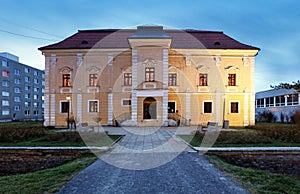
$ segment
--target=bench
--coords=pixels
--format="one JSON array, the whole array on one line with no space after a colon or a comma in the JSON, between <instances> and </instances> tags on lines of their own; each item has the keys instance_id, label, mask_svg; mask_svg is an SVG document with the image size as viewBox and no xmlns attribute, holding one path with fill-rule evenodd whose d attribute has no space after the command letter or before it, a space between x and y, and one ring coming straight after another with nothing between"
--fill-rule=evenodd
<instances>
[{"instance_id":1,"label":"bench","mask_svg":"<svg viewBox=\"0 0 300 194\"><path fill-rule=\"evenodd\" d=\"M214 129L218 128L218 122L208 122L206 126L201 125L197 128L201 131L206 131L211 128Z\"/></svg>"}]
</instances>

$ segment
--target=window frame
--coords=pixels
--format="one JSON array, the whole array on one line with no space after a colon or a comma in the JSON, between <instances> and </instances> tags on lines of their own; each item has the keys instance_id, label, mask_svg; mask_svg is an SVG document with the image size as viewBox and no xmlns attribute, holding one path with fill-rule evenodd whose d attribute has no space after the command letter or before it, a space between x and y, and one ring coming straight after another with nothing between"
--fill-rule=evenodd
<instances>
[{"instance_id":1,"label":"window frame","mask_svg":"<svg viewBox=\"0 0 300 194\"><path fill-rule=\"evenodd\" d=\"M69 73L64 73L66 74L62 74L62 87L71 87L71 74Z\"/></svg>"},{"instance_id":2,"label":"window frame","mask_svg":"<svg viewBox=\"0 0 300 194\"><path fill-rule=\"evenodd\" d=\"M145 82L155 82L155 67L145 67Z\"/></svg>"},{"instance_id":3,"label":"window frame","mask_svg":"<svg viewBox=\"0 0 300 194\"><path fill-rule=\"evenodd\" d=\"M98 74L94 73L90 73L89 76L89 86L94 87L98 86Z\"/></svg>"},{"instance_id":4,"label":"window frame","mask_svg":"<svg viewBox=\"0 0 300 194\"><path fill-rule=\"evenodd\" d=\"M168 86L177 86L177 73L168 73Z\"/></svg>"},{"instance_id":5,"label":"window frame","mask_svg":"<svg viewBox=\"0 0 300 194\"><path fill-rule=\"evenodd\" d=\"M60 106L60 110L59 108L60 113L65 114L67 114L69 112L70 114L71 110L71 101L65 100L61 100L59 104ZM63 103L68 103L69 107L68 109L70 110L67 110L63 111L64 105L63 107Z\"/></svg>"},{"instance_id":6,"label":"window frame","mask_svg":"<svg viewBox=\"0 0 300 194\"><path fill-rule=\"evenodd\" d=\"M199 86L208 86L208 74L206 73L199 73Z\"/></svg>"},{"instance_id":7,"label":"window frame","mask_svg":"<svg viewBox=\"0 0 300 194\"><path fill-rule=\"evenodd\" d=\"M236 74L237 73L228 73L228 86L236 86L236 76L237 78Z\"/></svg>"},{"instance_id":8,"label":"window frame","mask_svg":"<svg viewBox=\"0 0 300 194\"><path fill-rule=\"evenodd\" d=\"M99 100L88 100L88 113L99 113ZM93 110L90 108L95 107L97 108ZM95 104L93 104L93 106L91 106L92 104L91 103L96 103L96 107Z\"/></svg>"},{"instance_id":9,"label":"window frame","mask_svg":"<svg viewBox=\"0 0 300 194\"><path fill-rule=\"evenodd\" d=\"M124 73L123 78L124 76L124 86L132 86L132 73Z\"/></svg>"},{"instance_id":10,"label":"window frame","mask_svg":"<svg viewBox=\"0 0 300 194\"><path fill-rule=\"evenodd\" d=\"M132 99L126 98L122 99L121 100L121 105L124 107L130 107L132 104ZM124 104L124 101L128 101L130 103L128 104Z\"/></svg>"},{"instance_id":11,"label":"window frame","mask_svg":"<svg viewBox=\"0 0 300 194\"><path fill-rule=\"evenodd\" d=\"M214 110L213 112L213 101L209 100L205 100L207 101L203 101L202 112L204 114L213 114ZM211 108L211 112L206 112L205 109L205 105L206 103L210 103L211 105L210 110Z\"/></svg>"},{"instance_id":12,"label":"window frame","mask_svg":"<svg viewBox=\"0 0 300 194\"><path fill-rule=\"evenodd\" d=\"M230 101L229 105L231 106L229 107L230 109L229 113L232 114L239 114L240 112L240 102L238 101ZM237 112L233 112L232 108L232 104L234 103L237 103Z\"/></svg>"}]
</instances>

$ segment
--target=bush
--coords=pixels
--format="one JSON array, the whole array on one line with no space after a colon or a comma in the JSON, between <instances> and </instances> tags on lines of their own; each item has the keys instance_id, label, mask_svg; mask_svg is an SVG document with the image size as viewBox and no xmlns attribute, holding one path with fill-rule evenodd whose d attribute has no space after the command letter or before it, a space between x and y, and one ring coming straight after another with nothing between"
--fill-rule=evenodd
<instances>
[{"instance_id":1,"label":"bush","mask_svg":"<svg viewBox=\"0 0 300 194\"><path fill-rule=\"evenodd\" d=\"M45 135L45 129L44 127L32 126L25 126L27 125L21 126L15 126L11 125L13 126L0 126L0 142L18 142L23 141L29 139L40 137Z\"/></svg>"},{"instance_id":2,"label":"bush","mask_svg":"<svg viewBox=\"0 0 300 194\"><path fill-rule=\"evenodd\" d=\"M276 115L275 115L270 111L265 111L260 113L259 113L258 117L258 121L271 123L272 121L273 123L276 122L277 118Z\"/></svg>"},{"instance_id":3,"label":"bush","mask_svg":"<svg viewBox=\"0 0 300 194\"><path fill-rule=\"evenodd\" d=\"M295 122L300 130L300 110L297 110L291 117L291 120L294 124Z\"/></svg>"}]
</instances>

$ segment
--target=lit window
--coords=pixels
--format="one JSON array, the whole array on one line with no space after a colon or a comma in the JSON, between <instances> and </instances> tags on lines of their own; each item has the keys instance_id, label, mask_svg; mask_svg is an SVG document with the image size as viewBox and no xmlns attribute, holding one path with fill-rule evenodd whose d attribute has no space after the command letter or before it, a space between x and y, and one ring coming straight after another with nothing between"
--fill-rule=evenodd
<instances>
[{"instance_id":1,"label":"lit window","mask_svg":"<svg viewBox=\"0 0 300 194\"><path fill-rule=\"evenodd\" d=\"M39 88L34 87L34 92L38 92L39 90Z\"/></svg>"},{"instance_id":2,"label":"lit window","mask_svg":"<svg viewBox=\"0 0 300 194\"><path fill-rule=\"evenodd\" d=\"M20 93L20 88L16 87L14 89L14 93Z\"/></svg>"},{"instance_id":3,"label":"lit window","mask_svg":"<svg viewBox=\"0 0 300 194\"><path fill-rule=\"evenodd\" d=\"M97 74L89 74L89 86L97 86Z\"/></svg>"},{"instance_id":4,"label":"lit window","mask_svg":"<svg viewBox=\"0 0 300 194\"><path fill-rule=\"evenodd\" d=\"M148 82L154 82L155 80L155 71L154 67L147 67L149 68L145 68L145 81Z\"/></svg>"},{"instance_id":5,"label":"lit window","mask_svg":"<svg viewBox=\"0 0 300 194\"><path fill-rule=\"evenodd\" d=\"M7 100L2 100L2 106L9 106L9 101Z\"/></svg>"},{"instance_id":6,"label":"lit window","mask_svg":"<svg viewBox=\"0 0 300 194\"><path fill-rule=\"evenodd\" d=\"M204 102L203 112L206 113L212 113L212 102Z\"/></svg>"},{"instance_id":7,"label":"lit window","mask_svg":"<svg viewBox=\"0 0 300 194\"><path fill-rule=\"evenodd\" d=\"M96 100L93 100L89 101L89 112L98 112L98 101Z\"/></svg>"},{"instance_id":8,"label":"lit window","mask_svg":"<svg viewBox=\"0 0 300 194\"><path fill-rule=\"evenodd\" d=\"M208 85L207 82L207 74L199 74L199 86L207 86Z\"/></svg>"},{"instance_id":9,"label":"lit window","mask_svg":"<svg viewBox=\"0 0 300 194\"><path fill-rule=\"evenodd\" d=\"M14 99L15 102L20 102L20 97L19 96L15 96Z\"/></svg>"},{"instance_id":10,"label":"lit window","mask_svg":"<svg viewBox=\"0 0 300 194\"><path fill-rule=\"evenodd\" d=\"M42 77L44 80L45 76L45 75L42 71Z\"/></svg>"},{"instance_id":11,"label":"lit window","mask_svg":"<svg viewBox=\"0 0 300 194\"><path fill-rule=\"evenodd\" d=\"M122 102L122 106L131 106L131 100L129 99L123 99Z\"/></svg>"},{"instance_id":12,"label":"lit window","mask_svg":"<svg viewBox=\"0 0 300 194\"><path fill-rule=\"evenodd\" d=\"M70 79L70 74L63 74L62 80L63 78L62 86L65 87L70 87L71 86Z\"/></svg>"},{"instance_id":13,"label":"lit window","mask_svg":"<svg viewBox=\"0 0 300 194\"><path fill-rule=\"evenodd\" d=\"M2 72L2 76L7 77L9 76L9 72L4 70Z\"/></svg>"},{"instance_id":14,"label":"lit window","mask_svg":"<svg viewBox=\"0 0 300 194\"><path fill-rule=\"evenodd\" d=\"M2 86L7 87L9 87L9 82L4 80L2 82Z\"/></svg>"},{"instance_id":15,"label":"lit window","mask_svg":"<svg viewBox=\"0 0 300 194\"><path fill-rule=\"evenodd\" d=\"M16 75L20 75L20 70L18 69L14 69L14 74Z\"/></svg>"},{"instance_id":16,"label":"lit window","mask_svg":"<svg viewBox=\"0 0 300 194\"><path fill-rule=\"evenodd\" d=\"M8 62L4 60L2 60L2 66L4 67L8 67Z\"/></svg>"},{"instance_id":17,"label":"lit window","mask_svg":"<svg viewBox=\"0 0 300 194\"><path fill-rule=\"evenodd\" d=\"M169 77L168 81L168 85L171 86L176 86L177 84L177 74L175 73L170 73L168 77Z\"/></svg>"},{"instance_id":18,"label":"lit window","mask_svg":"<svg viewBox=\"0 0 300 194\"><path fill-rule=\"evenodd\" d=\"M25 67L24 70L25 73L29 73L30 71L31 70L27 67Z\"/></svg>"},{"instance_id":19,"label":"lit window","mask_svg":"<svg viewBox=\"0 0 300 194\"><path fill-rule=\"evenodd\" d=\"M290 94L288 95L287 96L287 105L298 105L298 94Z\"/></svg>"},{"instance_id":20,"label":"lit window","mask_svg":"<svg viewBox=\"0 0 300 194\"><path fill-rule=\"evenodd\" d=\"M61 111L59 112L64 113L68 113L70 109L69 110L70 106L69 108L70 103L67 101L62 101L61 104Z\"/></svg>"},{"instance_id":21,"label":"lit window","mask_svg":"<svg viewBox=\"0 0 300 194\"><path fill-rule=\"evenodd\" d=\"M36 70L34 70L34 75L37 76L38 75L38 71Z\"/></svg>"},{"instance_id":22,"label":"lit window","mask_svg":"<svg viewBox=\"0 0 300 194\"><path fill-rule=\"evenodd\" d=\"M236 86L236 74L228 74L228 86Z\"/></svg>"},{"instance_id":23,"label":"lit window","mask_svg":"<svg viewBox=\"0 0 300 194\"><path fill-rule=\"evenodd\" d=\"M10 115L10 111L8 110L2 110L2 115L4 116L6 116Z\"/></svg>"},{"instance_id":24,"label":"lit window","mask_svg":"<svg viewBox=\"0 0 300 194\"><path fill-rule=\"evenodd\" d=\"M38 107L38 103L36 102L34 102L34 108L37 108Z\"/></svg>"},{"instance_id":25,"label":"lit window","mask_svg":"<svg viewBox=\"0 0 300 194\"><path fill-rule=\"evenodd\" d=\"M30 107L30 102L24 102L24 106L27 108Z\"/></svg>"},{"instance_id":26,"label":"lit window","mask_svg":"<svg viewBox=\"0 0 300 194\"><path fill-rule=\"evenodd\" d=\"M20 79L16 78L14 80L15 85L16 84L20 84Z\"/></svg>"},{"instance_id":27,"label":"lit window","mask_svg":"<svg viewBox=\"0 0 300 194\"><path fill-rule=\"evenodd\" d=\"M30 78L26 76L24 78L25 82L29 82L30 80Z\"/></svg>"},{"instance_id":28,"label":"lit window","mask_svg":"<svg viewBox=\"0 0 300 194\"><path fill-rule=\"evenodd\" d=\"M38 79L34 78L34 83L37 84L38 84Z\"/></svg>"},{"instance_id":29,"label":"lit window","mask_svg":"<svg viewBox=\"0 0 300 194\"><path fill-rule=\"evenodd\" d=\"M2 96L4 97L8 97L9 96L9 92L5 91L2 91Z\"/></svg>"},{"instance_id":30,"label":"lit window","mask_svg":"<svg viewBox=\"0 0 300 194\"><path fill-rule=\"evenodd\" d=\"M24 94L24 96L27 100L28 99L30 98L30 94Z\"/></svg>"},{"instance_id":31,"label":"lit window","mask_svg":"<svg viewBox=\"0 0 300 194\"><path fill-rule=\"evenodd\" d=\"M30 90L30 86L26 85L25 85L24 89L27 91Z\"/></svg>"},{"instance_id":32,"label":"lit window","mask_svg":"<svg viewBox=\"0 0 300 194\"><path fill-rule=\"evenodd\" d=\"M237 102L231 102L230 107L230 113L239 113L239 103Z\"/></svg>"},{"instance_id":33,"label":"lit window","mask_svg":"<svg viewBox=\"0 0 300 194\"><path fill-rule=\"evenodd\" d=\"M34 95L34 100L38 100L39 95L38 97L38 95Z\"/></svg>"},{"instance_id":34,"label":"lit window","mask_svg":"<svg viewBox=\"0 0 300 194\"><path fill-rule=\"evenodd\" d=\"M124 73L124 86L131 86L132 84L132 73Z\"/></svg>"}]
</instances>

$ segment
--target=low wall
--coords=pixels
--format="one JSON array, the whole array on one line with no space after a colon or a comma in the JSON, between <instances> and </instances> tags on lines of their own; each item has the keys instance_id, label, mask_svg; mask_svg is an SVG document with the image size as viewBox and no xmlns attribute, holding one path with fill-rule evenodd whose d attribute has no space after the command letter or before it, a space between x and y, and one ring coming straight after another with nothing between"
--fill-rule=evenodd
<instances>
[{"instance_id":1,"label":"low wall","mask_svg":"<svg viewBox=\"0 0 300 194\"><path fill-rule=\"evenodd\" d=\"M108 147L93 148L55 147L21 147L18 148L14 147L0 147L0 174L10 174L31 172L35 171L54 167L60 165L77 157L83 154L88 153L102 152L108 150Z\"/></svg>"},{"instance_id":2,"label":"low wall","mask_svg":"<svg viewBox=\"0 0 300 194\"><path fill-rule=\"evenodd\" d=\"M219 149L211 149L206 152L209 153L215 154L224 158L227 162L233 163L239 166L248 167L257 169L262 170L273 173L285 174L297 177L300 177L300 148L276 148L268 149L264 148L234 149L225 150Z\"/></svg>"}]
</instances>

